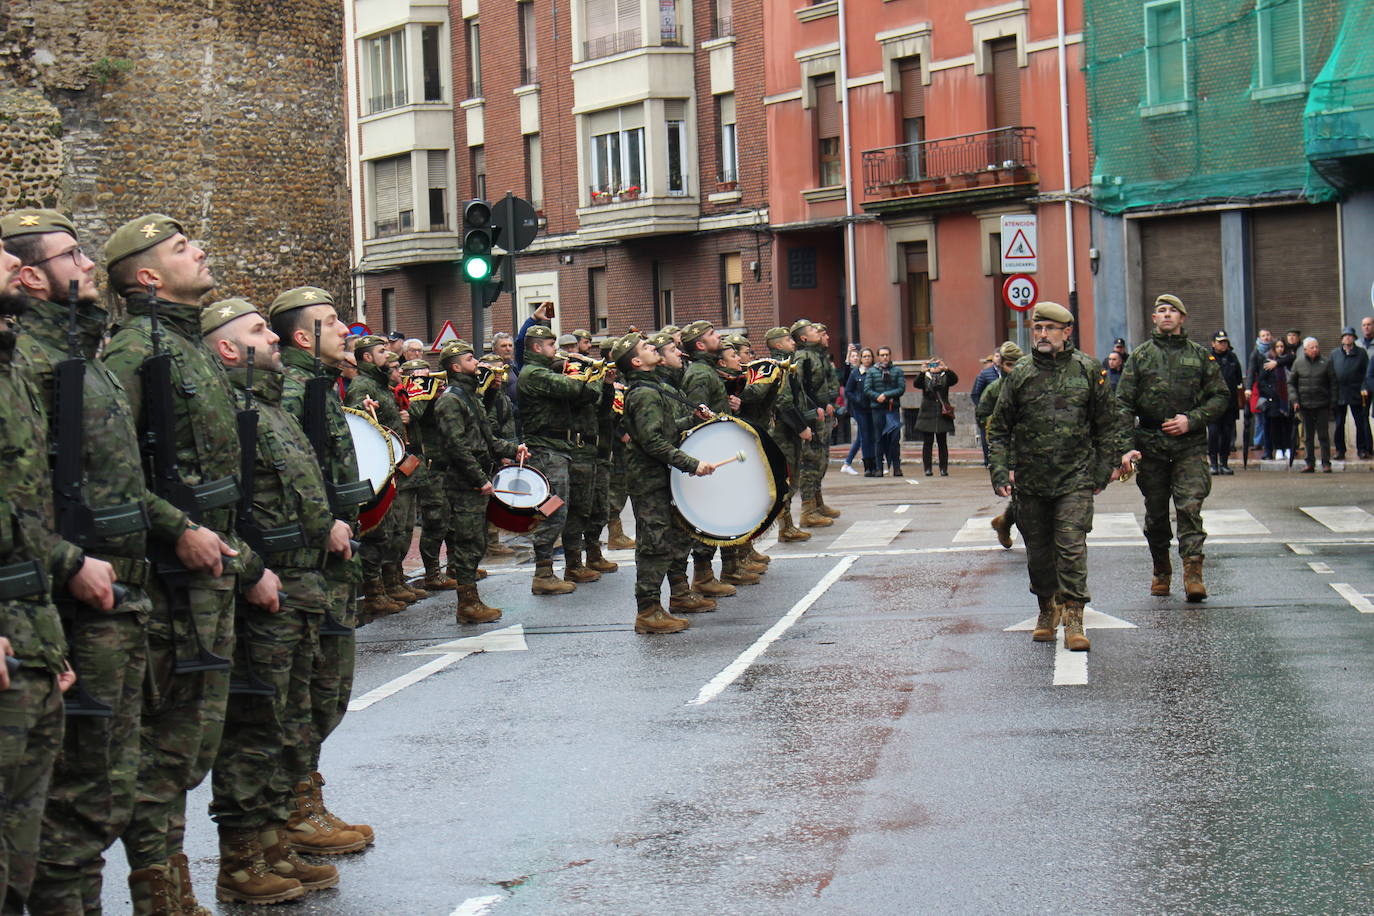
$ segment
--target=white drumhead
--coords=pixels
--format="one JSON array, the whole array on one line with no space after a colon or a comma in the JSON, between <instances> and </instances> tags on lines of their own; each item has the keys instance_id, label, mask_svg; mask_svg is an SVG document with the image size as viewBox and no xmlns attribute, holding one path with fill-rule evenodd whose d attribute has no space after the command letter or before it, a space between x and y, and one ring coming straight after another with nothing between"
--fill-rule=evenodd
<instances>
[{"instance_id":1,"label":"white drumhead","mask_svg":"<svg viewBox=\"0 0 1374 916\"><path fill-rule=\"evenodd\" d=\"M712 475L704 477L691 476L675 469L670 478L676 508L686 522L699 532L722 540L747 536L755 532L767 518L776 500L771 469L755 433L741 424L725 421L704 424L689 433L679 448L700 460L717 463L744 451L745 457L718 468Z\"/></svg>"},{"instance_id":2,"label":"white drumhead","mask_svg":"<svg viewBox=\"0 0 1374 916\"><path fill-rule=\"evenodd\" d=\"M383 430L372 423L365 416L345 410L345 416L352 438L359 468L359 478L369 480L375 493L380 493L386 486L394 470L392 459L392 446Z\"/></svg>"},{"instance_id":3,"label":"white drumhead","mask_svg":"<svg viewBox=\"0 0 1374 916\"><path fill-rule=\"evenodd\" d=\"M546 478L540 473L531 468L513 465L504 467L497 471L493 478L496 499L515 509L533 509L544 503L550 497L550 488Z\"/></svg>"}]
</instances>

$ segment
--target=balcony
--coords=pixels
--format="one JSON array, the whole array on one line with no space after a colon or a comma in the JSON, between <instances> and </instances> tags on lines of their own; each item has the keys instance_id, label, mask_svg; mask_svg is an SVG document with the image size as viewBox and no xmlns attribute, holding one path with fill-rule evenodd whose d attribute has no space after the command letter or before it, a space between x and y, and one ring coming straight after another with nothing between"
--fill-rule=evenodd
<instances>
[{"instance_id":1,"label":"balcony","mask_svg":"<svg viewBox=\"0 0 1374 916\"><path fill-rule=\"evenodd\" d=\"M642 43L640 29L636 28L600 36L583 42L583 60L592 60L610 56L640 47Z\"/></svg>"},{"instance_id":2,"label":"balcony","mask_svg":"<svg viewBox=\"0 0 1374 916\"><path fill-rule=\"evenodd\" d=\"M620 189L589 188L589 206L578 209L579 235L585 238L610 239L695 231L700 215L700 201L686 190L659 196L644 195L639 188L632 186Z\"/></svg>"},{"instance_id":3,"label":"balcony","mask_svg":"<svg viewBox=\"0 0 1374 916\"><path fill-rule=\"evenodd\" d=\"M1033 195L1036 188L1034 127L1009 127L865 151L862 155L865 200L862 207L868 212L881 212L914 207L955 207Z\"/></svg>"}]
</instances>

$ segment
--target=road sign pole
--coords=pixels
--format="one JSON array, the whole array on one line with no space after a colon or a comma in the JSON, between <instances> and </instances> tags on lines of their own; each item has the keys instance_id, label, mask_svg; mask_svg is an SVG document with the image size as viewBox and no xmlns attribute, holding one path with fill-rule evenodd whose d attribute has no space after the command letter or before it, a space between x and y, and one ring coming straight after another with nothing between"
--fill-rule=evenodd
<instances>
[{"instance_id":1,"label":"road sign pole","mask_svg":"<svg viewBox=\"0 0 1374 916\"><path fill-rule=\"evenodd\" d=\"M1025 324L1025 312L1017 310L1016 314L1017 324L1016 336L1017 334L1017 343L1023 352L1028 352L1029 347Z\"/></svg>"},{"instance_id":2,"label":"road sign pole","mask_svg":"<svg viewBox=\"0 0 1374 916\"><path fill-rule=\"evenodd\" d=\"M483 301L485 297L484 284L468 283L471 299L472 321L472 336L470 341L475 352L481 352L482 341L484 340L484 306Z\"/></svg>"}]
</instances>

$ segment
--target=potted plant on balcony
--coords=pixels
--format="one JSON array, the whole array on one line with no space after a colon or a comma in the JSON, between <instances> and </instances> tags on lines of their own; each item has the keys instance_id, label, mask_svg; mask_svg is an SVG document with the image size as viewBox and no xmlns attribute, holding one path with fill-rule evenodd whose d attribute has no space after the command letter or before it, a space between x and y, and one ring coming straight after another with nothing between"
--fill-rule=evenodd
<instances>
[{"instance_id":1,"label":"potted plant on balcony","mask_svg":"<svg viewBox=\"0 0 1374 916\"><path fill-rule=\"evenodd\" d=\"M613 197L611 189L602 189L600 190L593 190L591 194L591 201L592 205L602 205L611 202Z\"/></svg>"},{"instance_id":2,"label":"potted plant on balcony","mask_svg":"<svg viewBox=\"0 0 1374 916\"><path fill-rule=\"evenodd\" d=\"M639 196L641 188L637 185L632 185L624 188L620 191L619 199L623 201L629 201L636 200Z\"/></svg>"}]
</instances>

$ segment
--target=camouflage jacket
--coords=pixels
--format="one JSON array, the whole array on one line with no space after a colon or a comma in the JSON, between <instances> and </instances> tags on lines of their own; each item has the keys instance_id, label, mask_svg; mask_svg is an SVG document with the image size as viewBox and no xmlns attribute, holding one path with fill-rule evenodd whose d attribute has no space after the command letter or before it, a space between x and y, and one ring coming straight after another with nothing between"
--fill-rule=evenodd
<instances>
[{"instance_id":1,"label":"camouflage jacket","mask_svg":"<svg viewBox=\"0 0 1374 916\"><path fill-rule=\"evenodd\" d=\"M834 397L826 398L828 382L827 360L819 353L819 345L799 345L795 355L801 390L804 396L802 410L812 428L819 431L821 421L814 413L815 407L823 408L834 401Z\"/></svg>"},{"instance_id":2,"label":"camouflage jacket","mask_svg":"<svg viewBox=\"0 0 1374 916\"><path fill-rule=\"evenodd\" d=\"M1056 355L1036 352L1028 359L1022 359L1005 379L987 430L993 487L1010 485L1010 471L1016 471L1016 490L1033 496L1056 497L1075 491L1105 487L1112 471L1129 447L1117 404L1100 364L1070 346Z\"/></svg>"},{"instance_id":3,"label":"camouflage jacket","mask_svg":"<svg viewBox=\"0 0 1374 916\"><path fill-rule=\"evenodd\" d=\"M786 373L779 385L775 405L776 422L773 428L775 436L786 439L796 439L815 416L814 409L810 405L803 389L799 370ZM794 355L783 350L771 349L770 356L776 360L785 360Z\"/></svg>"},{"instance_id":4,"label":"camouflage jacket","mask_svg":"<svg viewBox=\"0 0 1374 916\"><path fill-rule=\"evenodd\" d=\"M572 424L572 415L579 407L596 404L600 400L603 381L584 382L554 371L548 358L533 352L527 352L517 383L520 419L526 443L531 449L542 448L573 455L584 449L590 454L595 454L595 443L585 439L580 447L569 436L583 431Z\"/></svg>"},{"instance_id":5,"label":"camouflage jacket","mask_svg":"<svg viewBox=\"0 0 1374 916\"><path fill-rule=\"evenodd\" d=\"M322 614L329 606L320 573L327 557L327 543L335 520L329 508L323 474L313 449L298 421L281 406L285 377L279 372L255 369L252 393L258 419L252 500L254 524L263 529L278 529L298 523L305 542L300 548L264 554L264 562L281 577L294 609ZM227 372L231 385L241 393L246 389L247 369L231 368Z\"/></svg>"},{"instance_id":6,"label":"camouflage jacket","mask_svg":"<svg viewBox=\"0 0 1374 916\"><path fill-rule=\"evenodd\" d=\"M203 342L200 330L200 306L158 300L162 352L171 353L172 404L178 469L183 482L193 486L238 475L240 460L234 398L222 367ZM153 354L149 298L142 293L127 297L127 318L114 332L102 359L126 390L140 439L147 434L150 418L145 415L142 367ZM199 521L220 534L240 555L226 564L225 575L241 574L246 582L257 582L264 564L235 533L236 507L232 505L205 511ZM151 479L151 469L145 465L145 479L155 491L157 483Z\"/></svg>"},{"instance_id":7,"label":"camouflage jacket","mask_svg":"<svg viewBox=\"0 0 1374 916\"><path fill-rule=\"evenodd\" d=\"M355 483L360 477L353 442L336 388L339 371L322 365L320 374L330 379L331 387L324 398L326 417L326 456L321 468L330 482L337 484ZM313 354L294 346L282 348L283 380L281 406L295 418L303 429L306 425L306 384L316 376ZM340 507L336 517L351 523L357 519L358 510L356 506Z\"/></svg>"},{"instance_id":8,"label":"camouflage jacket","mask_svg":"<svg viewBox=\"0 0 1374 916\"><path fill-rule=\"evenodd\" d=\"M781 389L786 386L790 374L782 370L771 380L746 384L742 394L740 416L744 419L765 431L771 431L775 421L775 409L780 396Z\"/></svg>"},{"instance_id":9,"label":"camouflage jacket","mask_svg":"<svg viewBox=\"0 0 1374 916\"><path fill-rule=\"evenodd\" d=\"M514 406L503 386L492 385L483 396L483 404L494 435L499 438L517 441Z\"/></svg>"},{"instance_id":10,"label":"camouflage jacket","mask_svg":"<svg viewBox=\"0 0 1374 916\"><path fill-rule=\"evenodd\" d=\"M54 532L51 479L48 459L47 424L39 394L16 357L11 333L0 333L0 454L5 470L0 476L0 566L37 561L42 573L60 587L81 564L81 551L75 546L59 539ZM0 635L9 639L14 655L27 666L60 674L65 664L66 647L61 622L48 592L43 591L0 600Z\"/></svg>"},{"instance_id":11,"label":"camouflage jacket","mask_svg":"<svg viewBox=\"0 0 1374 916\"><path fill-rule=\"evenodd\" d=\"M386 370L369 362L359 360L358 374L349 385L345 401L346 406L366 412L363 401L368 398L376 401L375 416L378 423L394 432L405 444L407 431ZM415 488L418 482L416 473L408 477L398 472L395 476L397 490L407 490Z\"/></svg>"},{"instance_id":12,"label":"camouflage jacket","mask_svg":"<svg viewBox=\"0 0 1374 916\"><path fill-rule=\"evenodd\" d=\"M477 490L490 482L490 475L499 458L515 458L517 443L495 436L477 392L475 376L454 372L450 385L438 399L432 411L437 431L437 442L446 456L448 480L452 486Z\"/></svg>"},{"instance_id":13,"label":"camouflage jacket","mask_svg":"<svg viewBox=\"0 0 1374 916\"><path fill-rule=\"evenodd\" d=\"M975 418L979 428L985 431L1002 390L1005 375L999 374L998 378L994 380L982 389L980 399L975 409Z\"/></svg>"},{"instance_id":14,"label":"camouflage jacket","mask_svg":"<svg viewBox=\"0 0 1374 916\"><path fill-rule=\"evenodd\" d=\"M1214 357L1209 350L1188 339L1185 331L1175 335L1153 334L1151 339L1135 349L1126 363L1116 393L1127 430L1134 428L1135 447L1145 451L1205 451L1208 424L1217 420L1226 409L1231 397ZM1189 431L1180 437L1169 436L1160 429L1161 423L1178 414L1186 414L1189 422Z\"/></svg>"},{"instance_id":15,"label":"camouflage jacket","mask_svg":"<svg viewBox=\"0 0 1374 916\"><path fill-rule=\"evenodd\" d=\"M698 461L677 447L682 431L695 425L690 410L675 399L673 390L653 372L641 370L630 373L622 422L624 431L631 437L625 451L626 475L630 493L639 494L666 489L668 485L668 468L673 467L688 473L695 471Z\"/></svg>"},{"instance_id":16,"label":"camouflage jacket","mask_svg":"<svg viewBox=\"0 0 1374 916\"><path fill-rule=\"evenodd\" d=\"M680 387L683 395L694 404L704 404L715 413L730 414L727 394L717 368L719 359L718 354L704 351L692 351L690 365L686 367Z\"/></svg>"}]
</instances>

